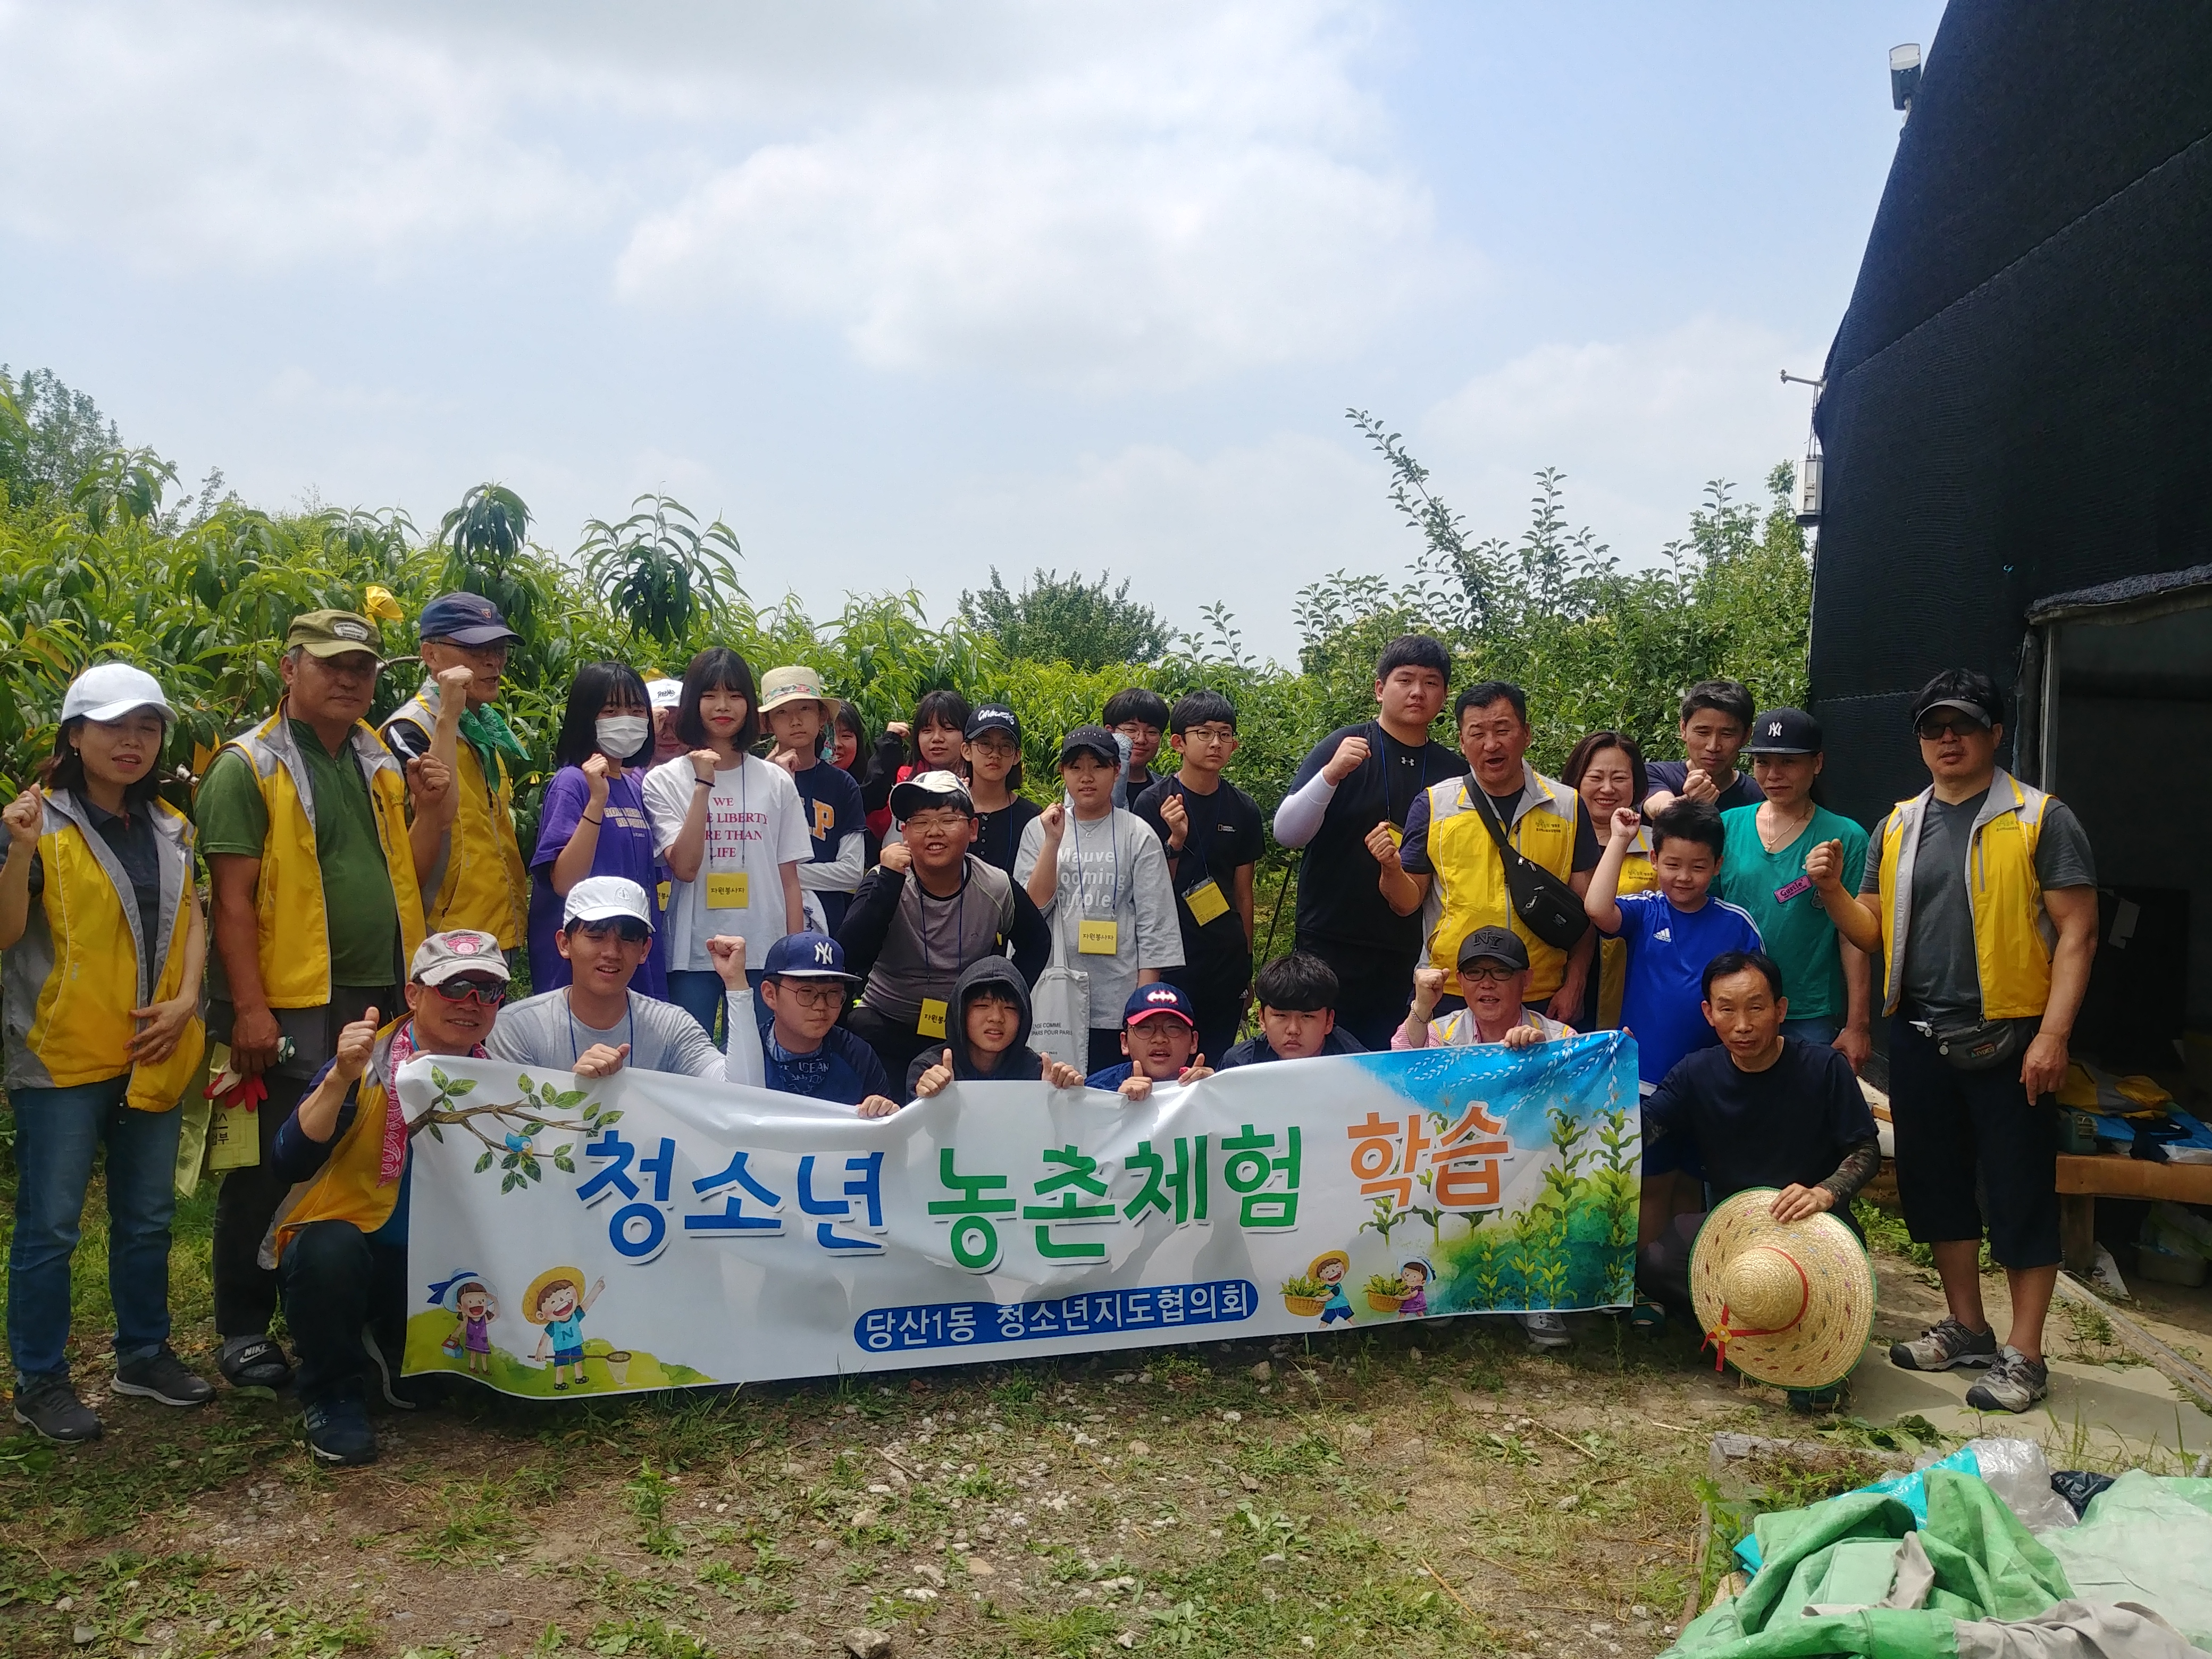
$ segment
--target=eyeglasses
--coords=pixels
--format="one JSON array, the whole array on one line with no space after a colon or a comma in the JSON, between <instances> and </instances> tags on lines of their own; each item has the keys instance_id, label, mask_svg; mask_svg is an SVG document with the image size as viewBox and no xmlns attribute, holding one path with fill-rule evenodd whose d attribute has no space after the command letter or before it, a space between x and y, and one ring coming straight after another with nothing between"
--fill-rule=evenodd
<instances>
[{"instance_id":1,"label":"eyeglasses","mask_svg":"<svg viewBox=\"0 0 2212 1659\"><path fill-rule=\"evenodd\" d=\"M1223 726L1207 726L1188 728L1182 735L1186 744L1193 742L1221 743L1234 741L1238 734L1234 729Z\"/></svg>"},{"instance_id":2,"label":"eyeglasses","mask_svg":"<svg viewBox=\"0 0 2212 1659\"><path fill-rule=\"evenodd\" d=\"M846 996L846 988L842 982L812 983L779 976L775 981L780 995L792 997L800 1006L820 1009L841 1006Z\"/></svg>"},{"instance_id":3,"label":"eyeglasses","mask_svg":"<svg viewBox=\"0 0 2212 1659\"><path fill-rule=\"evenodd\" d=\"M503 1001L506 992L505 982L484 978L461 975L445 979L432 988L442 1001L459 1004L472 998L484 1006L495 1006Z\"/></svg>"},{"instance_id":4,"label":"eyeglasses","mask_svg":"<svg viewBox=\"0 0 2212 1659\"><path fill-rule=\"evenodd\" d=\"M1917 728L1918 736L1923 741L1936 742L1948 737L1966 738L1990 729L1962 715L1930 716L1920 723Z\"/></svg>"},{"instance_id":5,"label":"eyeglasses","mask_svg":"<svg viewBox=\"0 0 2212 1659\"><path fill-rule=\"evenodd\" d=\"M966 825L969 821L965 814L949 810L928 809L914 814L904 820L904 833L910 838L916 833L923 831L953 831Z\"/></svg>"},{"instance_id":6,"label":"eyeglasses","mask_svg":"<svg viewBox=\"0 0 2212 1659\"><path fill-rule=\"evenodd\" d=\"M1460 969L1460 977L1464 981L1473 981L1476 982L1504 984L1510 981L1521 970L1495 963L1484 963Z\"/></svg>"}]
</instances>

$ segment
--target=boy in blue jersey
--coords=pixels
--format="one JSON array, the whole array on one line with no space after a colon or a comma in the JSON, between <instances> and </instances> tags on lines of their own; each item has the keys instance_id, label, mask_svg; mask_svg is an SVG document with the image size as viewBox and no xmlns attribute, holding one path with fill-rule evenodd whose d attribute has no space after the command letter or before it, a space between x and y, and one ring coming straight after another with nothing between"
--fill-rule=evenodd
<instances>
[{"instance_id":1,"label":"boy in blue jersey","mask_svg":"<svg viewBox=\"0 0 2212 1659\"><path fill-rule=\"evenodd\" d=\"M772 1018L763 1038L763 1071L766 1088L856 1108L862 1117L888 1116L898 1109L880 1061L872 1047L837 1024L855 976L847 971L842 947L825 933L805 932L784 936L769 947L760 994Z\"/></svg>"},{"instance_id":2,"label":"boy in blue jersey","mask_svg":"<svg viewBox=\"0 0 2212 1659\"><path fill-rule=\"evenodd\" d=\"M1650 826L1654 887L1624 896L1617 894L1621 868L1643 823L1634 808L1617 808L1610 840L1584 896L1586 913L1606 937L1623 939L1628 945L1620 1023L1638 1042L1640 1079L1647 1091L1659 1084L1686 1054L1719 1041L1704 1013L1703 970L1715 957L1729 951L1763 952L1759 927L1746 910L1711 896L1727 842L1720 812L1709 802L1679 799L1656 814ZM1695 1149L1664 1135L1644 1148L1641 1218L1656 1232L1676 1213L1678 1195L1694 1206L1703 1173L1695 1164Z\"/></svg>"}]
</instances>

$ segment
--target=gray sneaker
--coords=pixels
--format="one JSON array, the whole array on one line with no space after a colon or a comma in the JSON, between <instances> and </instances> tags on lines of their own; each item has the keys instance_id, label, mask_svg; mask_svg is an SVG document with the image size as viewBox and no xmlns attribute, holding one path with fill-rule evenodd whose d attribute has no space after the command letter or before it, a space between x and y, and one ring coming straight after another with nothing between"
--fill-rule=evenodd
<instances>
[{"instance_id":1,"label":"gray sneaker","mask_svg":"<svg viewBox=\"0 0 2212 1659\"><path fill-rule=\"evenodd\" d=\"M1527 1335L1531 1346L1543 1351L1571 1346L1571 1339L1563 1319L1557 1313L1544 1311L1525 1313L1516 1316Z\"/></svg>"},{"instance_id":2,"label":"gray sneaker","mask_svg":"<svg viewBox=\"0 0 2212 1659\"><path fill-rule=\"evenodd\" d=\"M2008 1345L2001 1348L1984 1376L1966 1392L1966 1400L1969 1406L1984 1412L2000 1410L2015 1414L2024 1412L2048 1394L2048 1369L2045 1362L2030 1359Z\"/></svg>"},{"instance_id":3,"label":"gray sneaker","mask_svg":"<svg viewBox=\"0 0 2212 1659\"><path fill-rule=\"evenodd\" d=\"M1893 1364L1903 1369L1932 1372L1960 1366L1990 1366L1997 1358L1998 1349L1993 1331L1974 1332L1955 1318L1947 1316L1917 1338L1892 1345L1889 1357Z\"/></svg>"},{"instance_id":4,"label":"gray sneaker","mask_svg":"<svg viewBox=\"0 0 2212 1659\"><path fill-rule=\"evenodd\" d=\"M13 1407L15 1418L50 1440L66 1443L82 1442L102 1435L101 1420L79 1400L66 1377L57 1376L27 1382L18 1388Z\"/></svg>"},{"instance_id":5,"label":"gray sneaker","mask_svg":"<svg viewBox=\"0 0 2212 1659\"><path fill-rule=\"evenodd\" d=\"M216 1391L212 1385L190 1370L165 1344L154 1356L118 1364L113 1389L119 1394L152 1399L169 1407L184 1407L204 1405L213 1398Z\"/></svg>"}]
</instances>

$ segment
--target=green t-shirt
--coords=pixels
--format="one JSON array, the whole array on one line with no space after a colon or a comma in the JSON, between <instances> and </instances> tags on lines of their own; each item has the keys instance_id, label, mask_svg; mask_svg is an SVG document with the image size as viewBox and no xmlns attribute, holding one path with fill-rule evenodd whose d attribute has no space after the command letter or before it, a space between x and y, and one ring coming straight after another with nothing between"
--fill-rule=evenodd
<instances>
[{"instance_id":1,"label":"green t-shirt","mask_svg":"<svg viewBox=\"0 0 2212 1659\"><path fill-rule=\"evenodd\" d=\"M324 749L312 727L294 719L289 728L306 765L313 799L318 857L325 890L333 985L369 989L393 985L402 978L398 959L401 935L395 897L362 769L349 752L335 758ZM198 843L203 854L233 854L258 858L264 854L268 826L266 809L251 763L237 750L226 750L211 763L197 795Z\"/></svg>"},{"instance_id":2,"label":"green t-shirt","mask_svg":"<svg viewBox=\"0 0 2212 1659\"><path fill-rule=\"evenodd\" d=\"M1815 846L1833 839L1843 842L1843 870L1862 867L1869 835L1858 823L1818 805L1799 837L1777 853L1768 853L1758 835L1757 805L1746 805L1723 813L1727 846L1715 894L1753 915L1769 954L1781 969L1790 1019L1817 1017L1841 1023L1848 1013L1848 1000L1836 930L1804 872L1805 859Z\"/></svg>"}]
</instances>

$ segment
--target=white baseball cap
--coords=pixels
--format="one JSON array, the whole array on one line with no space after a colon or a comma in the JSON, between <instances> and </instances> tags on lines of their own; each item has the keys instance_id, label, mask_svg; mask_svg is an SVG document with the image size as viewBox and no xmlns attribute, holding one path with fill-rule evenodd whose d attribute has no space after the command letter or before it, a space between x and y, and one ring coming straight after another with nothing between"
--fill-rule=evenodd
<instances>
[{"instance_id":1,"label":"white baseball cap","mask_svg":"<svg viewBox=\"0 0 2212 1659\"><path fill-rule=\"evenodd\" d=\"M577 922L627 919L637 920L651 930L653 925L651 908L646 890L638 884L625 878L602 876L587 878L577 883L566 896L563 915L563 927Z\"/></svg>"},{"instance_id":2,"label":"white baseball cap","mask_svg":"<svg viewBox=\"0 0 2212 1659\"><path fill-rule=\"evenodd\" d=\"M147 672L125 663L110 662L89 666L71 683L65 694L60 718L64 721L80 717L100 723L115 721L137 708L151 707L161 714L165 722L174 720L174 712L159 683Z\"/></svg>"},{"instance_id":3,"label":"white baseball cap","mask_svg":"<svg viewBox=\"0 0 2212 1659\"><path fill-rule=\"evenodd\" d=\"M683 691L682 681L663 677L649 680L645 684L651 706L654 710L674 709L680 707Z\"/></svg>"}]
</instances>

